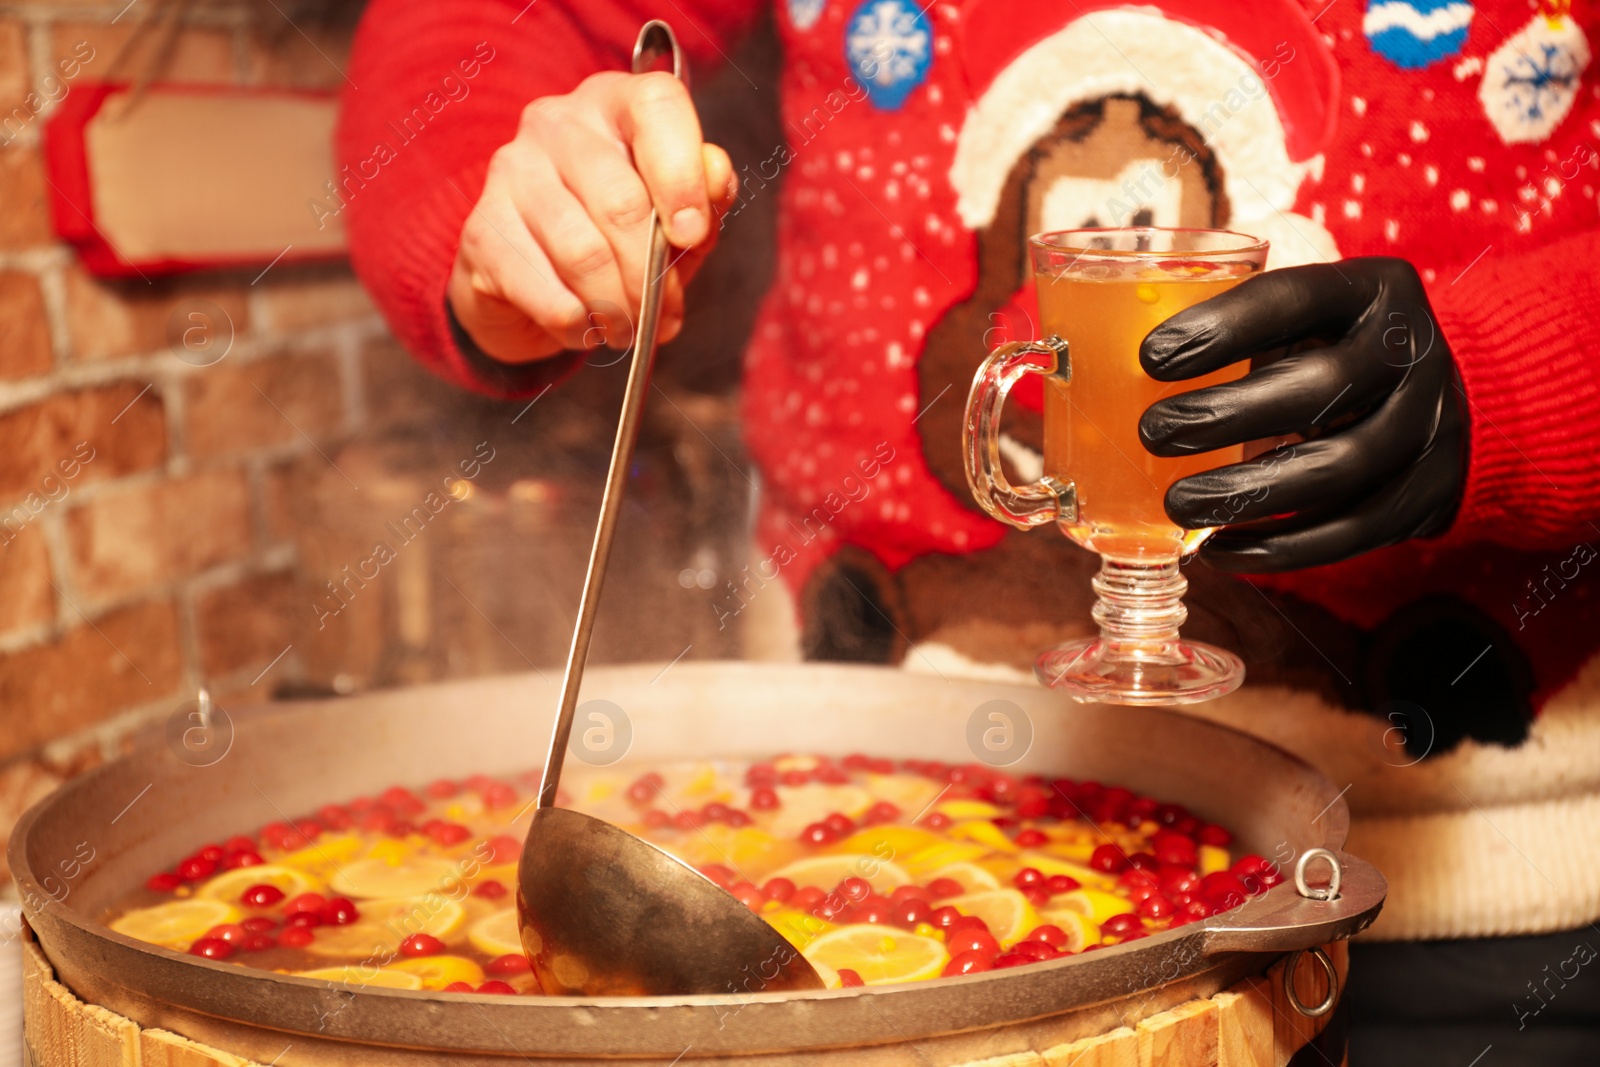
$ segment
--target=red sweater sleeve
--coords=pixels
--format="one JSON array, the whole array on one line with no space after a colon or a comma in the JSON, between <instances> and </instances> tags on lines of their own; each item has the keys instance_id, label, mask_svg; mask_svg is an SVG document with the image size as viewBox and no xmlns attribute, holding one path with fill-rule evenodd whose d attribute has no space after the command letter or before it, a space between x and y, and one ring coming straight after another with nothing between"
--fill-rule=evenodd
<instances>
[{"instance_id":1,"label":"red sweater sleeve","mask_svg":"<svg viewBox=\"0 0 1600 1067\"><path fill-rule=\"evenodd\" d=\"M600 70L626 69L640 25L652 17L668 21L696 66L713 65L760 7L757 0L431 0L373 0L358 27L335 141L340 169L335 192L348 231L353 266L404 346L429 368L452 382L492 395L519 396L536 392L571 368L571 360L559 358L515 366L494 361L458 344L446 307L446 287L464 221L481 193L490 154L513 137L524 105L537 97L570 91L583 78Z\"/></svg>"},{"instance_id":2,"label":"red sweater sleeve","mask_svg":"<svg viewBox=\"0 0 1600 1067\"><path fill-rule=\"evenodd\" d=\"M1600 536L1600 356L1600 232L1591 230L1562 238L1532 252L1500 256L1489 253L1457 274L1442 271L1430 294L1443 334L1457 360L1470 409L1470 458L1463 500L1447 542L1491 541L1522 549L1562 548Z\"/></svg>"}]
</instances>

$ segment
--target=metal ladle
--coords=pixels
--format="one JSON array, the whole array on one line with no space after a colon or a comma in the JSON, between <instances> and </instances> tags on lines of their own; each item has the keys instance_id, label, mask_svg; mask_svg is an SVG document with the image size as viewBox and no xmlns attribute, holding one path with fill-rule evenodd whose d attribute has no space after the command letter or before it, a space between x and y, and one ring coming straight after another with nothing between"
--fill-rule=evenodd
<instances>
[{"instance_id":1,"label":"metal ladle","mask_svg":"<svg viewBox=\"0 0 1600 1067\"><path fill-rule=\"evenodd\" d=\"M517 899L522 943L546 994L605 995L722 994L824 988L819 975L790 943L733 896L688 865L651 844L599 819L554 804L595 620L595 616L655 354L660 304L669 248L659 217L652 215L644 292L626 391L564 679L559 713L554 725L539 794L519 866ZM655 19L643 26L633 52L633 73L648 71L660 57L671 55L675 77L686 78L682 53L668 24Z\"/></svg>"}]
</instances>

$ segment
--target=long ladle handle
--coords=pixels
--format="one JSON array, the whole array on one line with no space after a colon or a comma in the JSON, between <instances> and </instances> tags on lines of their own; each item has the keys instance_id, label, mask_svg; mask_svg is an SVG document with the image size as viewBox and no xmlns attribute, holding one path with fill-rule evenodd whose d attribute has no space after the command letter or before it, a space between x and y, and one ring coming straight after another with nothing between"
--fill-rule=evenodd
<instances>
[{"instance_id":1,"label":"long ladle handle","mask_svg":"<svg viewBox=\"0 0 1600 1067\"><path fill-rule=\"evenodd\" d=\"M537 804L538 808L553 808L592 636L595 618L655 356L662 291L669 247L658 214L652 214L640 317L634 336L633 354L596 531L563 680L560 708L553 728ZM633 52L633 73L648 71L661 56L671 55L675 77L687 80L682 52L668 24L654 19L643 26Z\"/></svg>"}]
</instances>

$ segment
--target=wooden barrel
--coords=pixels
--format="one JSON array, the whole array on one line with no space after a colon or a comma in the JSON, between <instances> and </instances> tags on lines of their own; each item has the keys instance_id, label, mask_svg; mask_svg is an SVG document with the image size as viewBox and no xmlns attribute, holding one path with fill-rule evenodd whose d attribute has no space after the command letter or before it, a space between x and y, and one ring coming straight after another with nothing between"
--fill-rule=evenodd
<instances>
[{"instance_id":1,"label":"wooden barrel","mask_svg":"<svg viewBox=\"0 0 1600 1067\"><path fill-rule=\"evenodd\" d=\"M1326 974L1309 953L1277 959L1269 969L1208 998L1192 1000L1104 1032L1062 1044L979 1059L953 1058L935 1045L906 1042L918 1062L933 1067L1283 1067L1306 1060L1322 1065L1345 1063L1342 1017L1338 1007L1312 1018L1295 1007L1283 978L1287 965L1294 964L1294 991L1301 1006L1320 1006L1329 995ZM267 1067L222 1049L159 1028L142 1029L133 1021L101 1007L81 1001L58 980L36 941L24 944L25 1044L29 1067ZM807 1061L856 1065L903 1060L907 1047L897 1049L849 1049L808 1055ZM1347 969L1346 945L1342 942L1323 947L1342 988ZM679 1060L626 1061L665 1065ZM338 1057L322 1061L337 1067Z\"/></svg>"}]
</instances>

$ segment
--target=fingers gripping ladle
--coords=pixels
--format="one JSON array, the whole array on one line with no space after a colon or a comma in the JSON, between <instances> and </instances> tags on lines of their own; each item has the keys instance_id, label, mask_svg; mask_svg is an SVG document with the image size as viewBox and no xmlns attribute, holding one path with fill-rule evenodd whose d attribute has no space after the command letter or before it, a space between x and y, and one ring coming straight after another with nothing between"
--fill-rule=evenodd
<instances>
[{"instance_id":1,"label":"fingers gripping ladle","mask_svg":"<svg viewBox=\"0 0 1600 1067\"><path fill-rule=\"evenodd\" d=\"M644 292L623 404L542 781L519 867L517 902L522 942L545 993L583 995L674 995L821 989L822 980L801 954L762 919L698 871L651 844L599 819L554 805L603 582L652 367L669 248L659 217L653 215L648 247ZM671 56L675 77L686 78L682 53L670 28L658 19L643 26L633 53L633 72L644 72L663 56Z\"/></svg>"}]
</instances>

